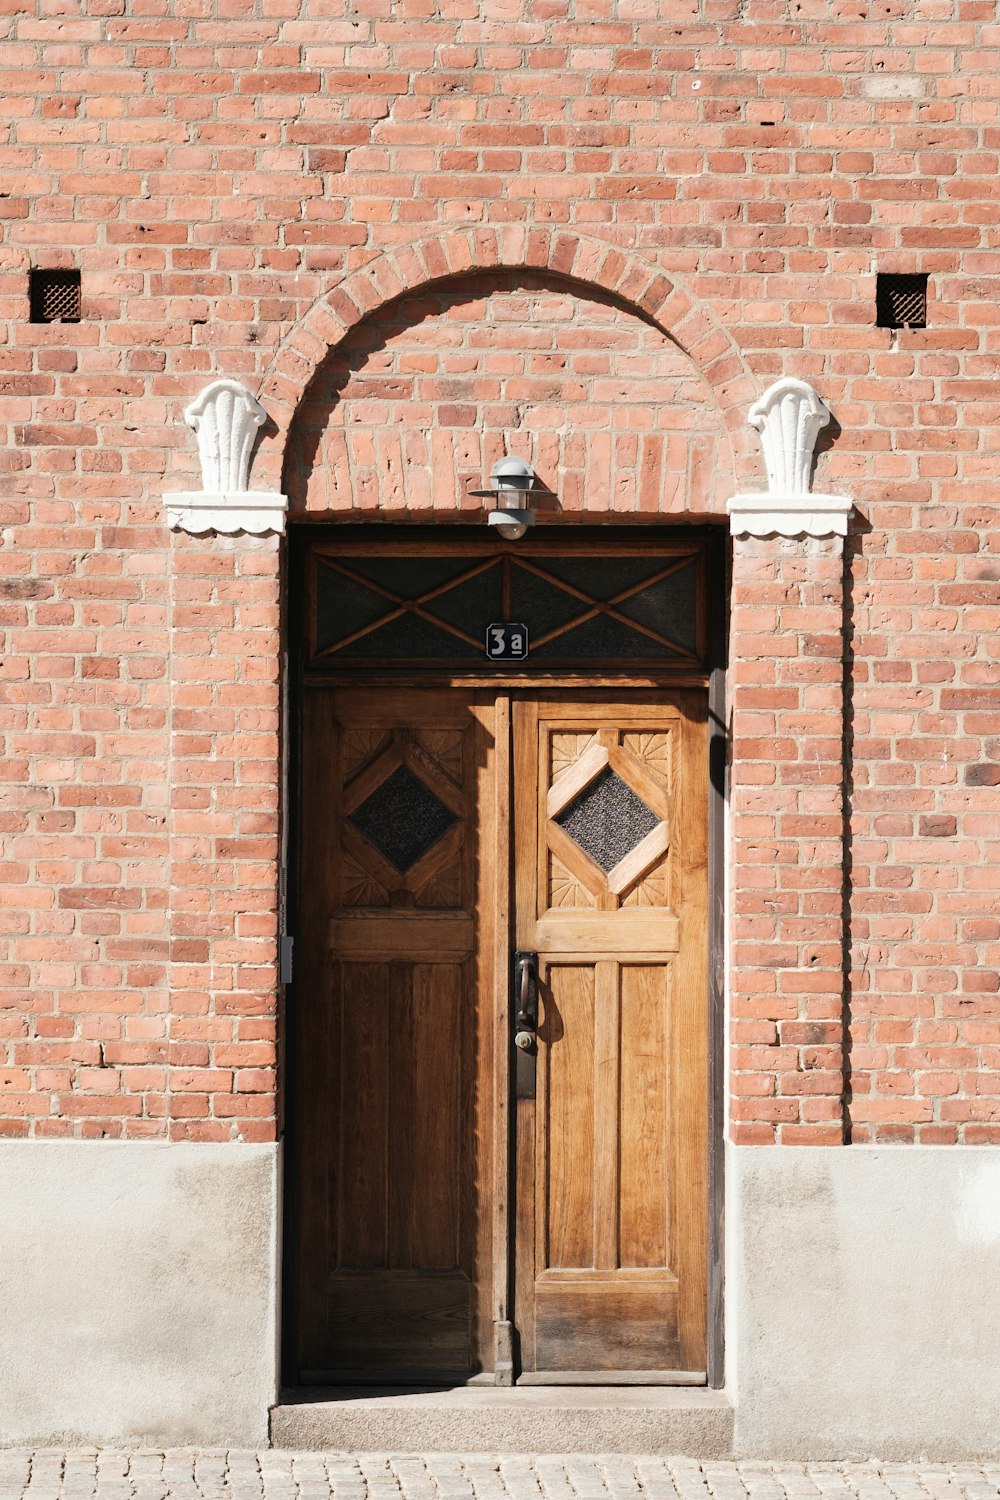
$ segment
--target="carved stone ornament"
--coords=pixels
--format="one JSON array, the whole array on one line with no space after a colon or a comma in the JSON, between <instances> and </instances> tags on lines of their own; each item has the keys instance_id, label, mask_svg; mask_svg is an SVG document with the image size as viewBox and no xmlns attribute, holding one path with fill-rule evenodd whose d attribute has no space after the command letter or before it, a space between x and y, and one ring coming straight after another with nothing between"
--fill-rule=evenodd
<instances>
[{"instance_id":1,"label":"carved stone ornament","mask_svg":"<svg viewBox=\"0 0 1000 1500\"><path fill-rule=\"evenodd\" d=\"M774 383L750 409L747 420L761 435L768 480L768 492L738 494L726 503L733 535L831 536L847 534L847 525L853 506L847 497L809 492L817 436L830 420L830 412L808 382L788 376Z\"/></svg>"},{"instance_id":2,"label":"carved stone ornament","mask_svg":"<svg viewBox=\"0 0 1000 1500\"><path fill-rule=\"evenodd\" d=\"M222 379L211 382L184 411L185 422L196 432L204 488L197 492L173 492L165 495L168 526L198 535L213 531L227 534L284 532L288 497L278 493L249 491L248 486L250 462L256 434L267 418L267 412L246 388L236 380Z\"/></svg>"}]
</instances>

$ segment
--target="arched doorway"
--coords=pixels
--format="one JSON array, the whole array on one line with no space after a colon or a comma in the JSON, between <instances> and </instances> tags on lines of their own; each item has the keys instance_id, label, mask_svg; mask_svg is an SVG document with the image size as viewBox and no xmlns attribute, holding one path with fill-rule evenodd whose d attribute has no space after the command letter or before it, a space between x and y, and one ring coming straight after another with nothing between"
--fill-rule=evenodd
<instances>
[{"instance_id":1,"label":"arched doorway","mask_svg":"<svg viewBox=\"0 0 1000 1500\"><path fill-rule=\"evenodd\" d=\"M532 274L505 272L448 283L397 302L360 326L319 371L291 429L285 482L300 523L292 573L300 718L299 962L290 1015L290 1330L286 1376L293 1382L705 1380L708 1079L706 880L710 537L701 531L635 528L646 519L712 512L716 471L727 468L725 436L711 394L688 357L656 326L611 298ZM482 518L466 491L505 450L528 458L550 488L527 541L506 545L475 525L442 529L441 522ZM515 672L484 660L485 625L524 617L533 648ZM514 1044L524 1000L538 1009L527 1047ZM611 524L598 533L565 523L603 509ZM307 523L336 516L367 525L320 528Z\"/></svg>"}]
</instances>

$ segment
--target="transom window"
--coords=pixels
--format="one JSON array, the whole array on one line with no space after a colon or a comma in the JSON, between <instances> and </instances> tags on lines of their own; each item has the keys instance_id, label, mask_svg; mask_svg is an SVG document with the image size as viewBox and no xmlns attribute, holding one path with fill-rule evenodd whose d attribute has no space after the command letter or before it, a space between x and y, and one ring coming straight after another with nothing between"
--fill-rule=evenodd
<instances>
[{"instance_id":1,"label":"transom window","mask_svg":"<svg viewBox=\"0 0 1000 1500\"><path fill-rule=\"evenodd\" d=\"M308 653L312 665L335 667L398 667L419 665L464 670L489 667L485 653L486 627L506 621L527 625L530 660L546 671L579 671L582 665L702 667L705 659L705 544L627 543L572 545L530 540L504 545L487 538L455 542L345 542L336 546L318 545L312 550Z\"/></svg>"}]
</instances>

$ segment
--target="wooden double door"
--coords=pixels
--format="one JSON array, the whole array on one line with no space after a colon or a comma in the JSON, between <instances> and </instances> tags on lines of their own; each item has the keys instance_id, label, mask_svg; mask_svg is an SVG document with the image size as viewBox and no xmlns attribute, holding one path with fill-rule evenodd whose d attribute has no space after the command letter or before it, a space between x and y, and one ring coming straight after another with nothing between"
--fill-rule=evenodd
<instances>
[{"instance_id":1,"label":"wooden double door","mask_svg":"<svg viewBox=\"0 0 1000 1500\"><path fill-rule=\"evenodd\" d=\"M705 693L697 689L377 688L317 685L304 688L300 922L291 1085L295 1107L292 1379L301 1383L703 1379L706 1341L707 1009L707 746Z\"/></svg>"}]
</instances>

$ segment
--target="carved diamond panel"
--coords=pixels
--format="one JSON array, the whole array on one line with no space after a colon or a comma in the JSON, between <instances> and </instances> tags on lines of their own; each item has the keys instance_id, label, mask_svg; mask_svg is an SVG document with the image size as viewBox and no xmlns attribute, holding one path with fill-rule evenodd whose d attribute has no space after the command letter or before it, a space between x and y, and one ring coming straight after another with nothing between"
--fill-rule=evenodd
<instances>
[{"instance_id":1,"label":"carved diamond panel","mask_svg":"<svg viewBox=\"0 0 1000 1500\"><path fill-rule=\"evenodd\" d=\"M415 906L419 908L440 909L456 908L462 906L462 862L457 860L442 871L436 874L415 894Z\"/></svg>"},{"instance_id":2,"label":"carved diamond panel","mask_svg":"<svg viewBox=\"0 0 1000 1500\"><path fill-rule=\"evenodd\" d=\"M670 742L667 734L659 732L626 732L622 737L622 746L657 774L667 783L670 778Z\"/></svg>"},{"instance_id":3,"label":"carved diamond panel","mask_svg":"<svg viewBox=\"0 0 1000 1500\"><path fill-rule=\"evenodd\" d=\"M555 781L563 772L576 763L591 744L596 742L596 736L592 733L554 733L551 737L552 780Z\"/></svg>"},{"instance_id":4,"label":"carved diamond panel","mask_svg":"<svg viewBox=\"0 0 1000 1500\"><path fill-rule=\"evenodd\" d=\"M368 871L364 869L348 854L342 853L341 857L342 901L344 906L353 907L386 907L389 903L388 894Z\"/></svg>"},{"instance_id":5,"label":"carved diamond panel","mask_svg":"<svg viewBox=\"0 0 1000 1500\"><path fill-rule=\"evenodd\" d=\"M554 907L584 907L591 908L596 905L596 899L593 893L583 884L581 880L553 855L550 855L550 904Z\"/></svg>"},{"instance_id":6,"label":"carved diamond panel","mask_svg":"<svg viewBox=\"0 0 1000 1500\"><path fill-rule=\"evenodd\" d=\"M420 742L450 775L460 784L462 778L463 756L463 735L461 730L423 730L420 735Z\"/></svg>"},{"instance_id":7,"label":"carved diamond panel","mask_svg":"<svg viewBox=\"0 0 1000 1500\"><path fill-rule=\"evenodd\" d=\"M651 871L630 891L622 899L622 907L662 907L669 905L668 898L666 871L666 863L665 859Z\"/></svg>"},{"instance_id":8,"label":"carved diamond panel","mask_svg":"<svg viewBox=\"0 0 1000 1500\"><path fill-rule=\"evenodd\" d=\"M342 739L342 765L344 778L349 779L359 767L373 758L374 754L386 741L386 734L382 729L346 729Z\"/></svg>"},{"instance_id":9,"label":"carved diamond panel","mask_svg":"<svg viewBox=\"0 0 1000 1500\"><path fill-rule=\"evenodd\" d=\"M606 767L554 819L584 852L607 874L647 836L662 821L611 767Z\"/></svg>"},{"instance_id":10,"label":"carved diamond panel","mask_svg":"<svg viewBox=\"0 0 1000 1500\"><path fill-rule=\"evenodd\" d=\"M349 816L349 821L387 861L403 874L410 869L448 830L456 820L455 814L405 765L399 765Z\"/></svg>"}]
</instances>

